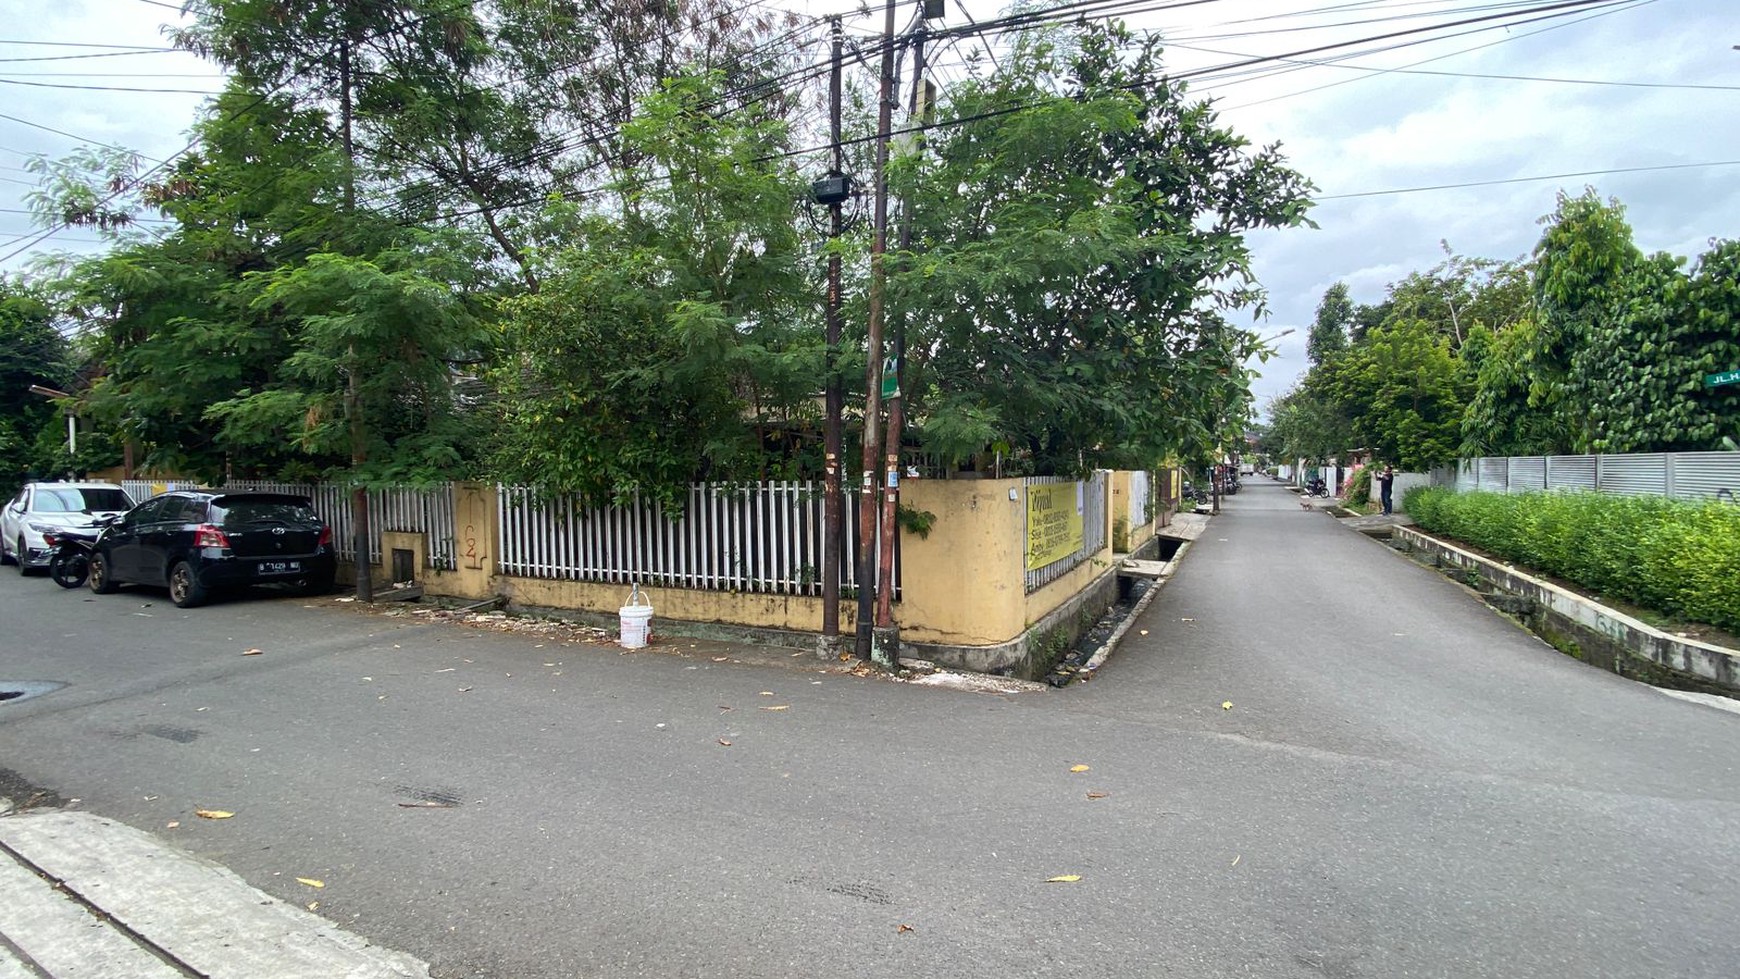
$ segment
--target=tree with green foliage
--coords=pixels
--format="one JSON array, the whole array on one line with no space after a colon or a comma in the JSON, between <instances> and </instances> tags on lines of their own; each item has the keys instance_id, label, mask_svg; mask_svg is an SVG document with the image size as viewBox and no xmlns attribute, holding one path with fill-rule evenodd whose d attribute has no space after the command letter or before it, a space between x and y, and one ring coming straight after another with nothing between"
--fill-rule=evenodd
<instances>
[{"instance_id":1,"label":"tree with green foliage","mask_svg":"<svg viewBox=\"0 0 1740 979\"><path fill-rule=\"evenodd\" d=\"M1562 427L1561 417L1534 409L1530 401L1534 378L1525 353L1535 348L1537 326L1531 315L1496 333L1478 325L1470 333L1460 353L1465 369L1473 378L1473 389L1462 420L1459 453L1462 457L1553 454L1568 442L1569 435Z\"/></svg>"},{"instance_id":2,"label":"tree with green foliage","mask_svg":"<svg viewBox=\"0 0 1740 979\"><path fill-rule=\"evenodd\" d=\"M0 497L6 497L28 478L67 471L58 464L65 453L65 431L60 408L53 401L29 390L33 385L55 390L67 390L75 380L67 342L55 325L51 309L32 289L13 279L0 276ZM44 440L52 448L43 451Z\"/></svg>"},{"instance_id":3,"label":"tree with green foliage","mask_svg":"<svg viewBox=\"0 0 1740 979\"><path fill-rule=\"evenodd\" d=\"M1326 290L1316 310L1314 321L1307 338L1307 355L1313 365L1322 364L1344 353L1349 347L1349 331L1354 321L1355 307L1349 296L1348 286L1343 282L1336 282Z\"/></svg>"},{"instance_id":4,"label":"tree with green foliage","mask_svg":"<svg viewBox=\"0 0 1740 979\"><path fill-rule=\"evenodd\" d=\"M581 218L576 243L551 261L542 289L509 302L503 365L495 374L504 413L498 462L501 473L600 505L641 495L678 508L686 485L695 480L765 476L762 440L768 428L809 413L823 355L815 332L800 329L800 310L820 305L804 274L804 253L790 213L803 184L789 164L776 161L787 127L767 114L710 112L724 81L716 75L673 79L664 91L647 98L622 136L636 164L617 189L632 205L618 214Z\"/></svg>"},{"instance_id":5,"label":"tree with green foliage","mask_svg":"<svg viewBox=\"0 0 1740 979\"><path fill-rule=\"evenodd\" d=\"M1558 416L1558 426L1570 435L1569 452L1592 452L1597 437L1591 412L1591 400L1610 379L1580 368L1576 358L1593 343L1608 341L1616 335L1613 321L1643 256L1634 244L1622 206L1616 200L1603 202L1591 188L1576 198L1559 193L1555 212L1542 220L1546 227L1535 249L1532 280L1536 320L1535 344L1524 354L1532 372L1530 407Z\"/></svg>"},{"instance_id":6,"label":"tree with green foliage","mask_svg":"<svg viewBox=\"0 0 1740 979\"><path fill-rule=\"evenodd\" d=\"M1530 302L1527 269L1521 263L1457 255L1445 241L1441 243L1446 259L1425 272L1413 272L1388 288L1383 319L1398 317L1425 321L1449 341L1452 352L1459 351L1472 331L1481 327L1493 332L1504 329L1527 314Z\"/></svg>"},{"instance_id":7,"label":"tree with green foliage","mask_svg":"<svg viewBox=\"0 0 1740 979\"><path fill-rule=\"evenodd\" d=\"M1352 419L1351 436L1358 446L1371 449L1376 457L1407 471L1424 471L1454 461L1461 436L1461 422L1471 382L1450 350L1450 342L1424 320L1395 318L1370 333L1334 366L1328 398Z\"/></svg>"},{"instance_id":8,"label":"tree with green foliage","mask_svg":"<svg viewBox=\"0 0 1740 979\"><path fill-rule=\"evenodd\" d=\"M926 448L953 463L998 445L1011 447L1041 473L1072 473L1104 465L1147 465L1171 451L1203 458L1243 428L1250 404L1242 361L1258 347L1255 333L1229 324L1226 314L1263 307L1243 236L1250 229L1303 224L1309 184L1286 166L1277 147L1253 150L1164 72L1158 40L1137 38L1120 25L1085 25L1024 35L992 72L949 89L937 113L943 123L927 132L927 152L895 160L894 189L909 202L915 245L892 262L888 308L905 324L907 360L902 380L908 411Z\"/></svg>"},{"instance_id":9,"label":"tree with green foliage","mask_svg":"<svg viewBox=\"0 0 1740 979\"><path fill-rule=\"evenodd\" d=\"M1328 383L1324 375L1314 371L1288 391L1269 403L1269 437L1264 451L1279 460L1339 458L1353 446L1350 420L1325 398L1319 389Z\"/></svg>"}]
</instances>

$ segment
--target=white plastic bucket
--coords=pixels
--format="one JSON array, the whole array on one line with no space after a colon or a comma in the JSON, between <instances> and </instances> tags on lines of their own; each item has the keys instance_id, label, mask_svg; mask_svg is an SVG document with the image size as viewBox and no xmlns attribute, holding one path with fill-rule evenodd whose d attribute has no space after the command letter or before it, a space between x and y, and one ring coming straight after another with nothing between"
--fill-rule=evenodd
<instances>
[{"instance_id":1,"label":"white plastic bucket","mask_svg":"<svg viewBox=\"0 0 1740 979\"><path fill-rule=\"evenodd\" d=\"M636 585L629 599L630 604L620 607L619 611L620 633L620 645L626 649L636 649L643 648L647 645L650 632L650 623L654 609L650 604L639 604L643 601Z\"/></svg>"}]
</instances>

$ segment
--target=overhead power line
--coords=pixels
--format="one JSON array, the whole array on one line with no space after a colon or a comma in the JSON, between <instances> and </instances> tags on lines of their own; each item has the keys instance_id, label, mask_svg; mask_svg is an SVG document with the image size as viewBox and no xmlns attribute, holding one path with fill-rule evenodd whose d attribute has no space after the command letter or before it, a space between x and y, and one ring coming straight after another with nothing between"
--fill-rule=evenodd
<instances>
[{"instance_id":1,"label":"overhead power line","mask_svg":"<svg viewBox=\"0 0 1740 979\"><path fill-rule=\"evenodd\" d=\"M186 54L190 53L179 49L166 47L135 50L112 51L99 53L30 57L14 57L0 58L0 63L13 63L80 60L100 58L134 56L171 53Z\"/></svg>"},{"instance_id":2,"label":"overhead power line","mask_svg":"<svg viewBox=\"0 0 1740 979\"><path fill-rule=\"evenodd\" d=\"M1316 201L1340 200L1427 192L1576 178L1646 172L1653 172L1731 166L1740 166L1740 160L1729 160L1682 164L1673 164L1597 170L1443 184L1373 191L1315 196Z\"/></svg>"},{"instance_id":3,"label":"overhead power line","mask_svg":"<svg viewBox=\"0 0 1740 979\"><path fill-rule=\"evenodd\" d=\"M4 113L0 113L0 119L69 138L85 144L132 152L126 148L109 142L89 138ZM29 157L37 154L13 150L21 155Z\"/></svg>"},{"instance_id":4,"label":"overhead power line","mask_svg":"<svg viewBox=\"0 0 1740 979\"><path fill-rule=\"evenodd\" d=\"M214 96L222 93L206 90L196 90L169 88L155 88L102 85L83 85L64 83L51 83L27 81L0 77L0 84L13 85L36 88L71 90L166 94L189 94L207 96Z\"/></svg>"},{"instance_id":5,"label":"overhead power line","mask_svg":"<svg viewBox=\"0 0 1740 979\"><path fill-rule=\"evenodd\" d=\"M1506 36L1497 40L1467 47L1410 63L1401 67L1413 68L1504 44L1512 43L1552 31L1562 30L1572 26L1651 4L1657 0L1637 0L1633 3L1616 5L1581 17L1561 19L1534 30ZM1222 107L1222 111L1230 111L1279 101L1362 81L1372 76L1357 76L1280 95Z\"/></svg>"},{"instance_id":6,"label":"overhead power line","mask_svg":"<svg viewBox=\"0 0 1740 979\"><path fill-rule=\"evenodd\" d=\"M255 109L301 74L331 61L345 41L340 41L331 45L325 50L305 59L280 82L228 116L225 121L232 121ZM97 206L106 206L122 195L143 185L147 179L171 165L173 161L192 151L200 141L196 137L184 147L103 198ZM416 27L436 17L457 12L461 9L470 7L475 0L459 0L456 4L432 12L361 39L358 43L364 43ZM61 221L46 229L30 241L9 250L0 257L0 265L70 226L68 222Z\"/></svg>"},{"instance_id":7,"label":"overhead power line","mask_svg":"<svg viewBox=\"0 0 1740 979\"><path fill-rule=\"evenodd\" d=\"M96 48L119 51L170 51L176 49L167 47L87 42L73 42L12 39L0 39L0 45L40 46L86 48Z\"/></svg>"}]
</instances>

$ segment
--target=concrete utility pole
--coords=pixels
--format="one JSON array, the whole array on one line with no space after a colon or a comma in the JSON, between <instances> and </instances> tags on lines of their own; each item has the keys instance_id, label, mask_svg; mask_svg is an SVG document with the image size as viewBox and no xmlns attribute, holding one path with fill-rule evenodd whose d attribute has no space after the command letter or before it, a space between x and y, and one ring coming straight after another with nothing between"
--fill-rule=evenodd
<instances>
[{"instance_id":1,"label":"concrete utility pole","mask_svg":"<svg viewBox=\"0 0 1740 979\"><path fill-rule=\"evenodd\" d=\"M885 470L887 474L882 504L875 628L873 632L875 661L892 667L898 663L899 637L898 628L892 617L892 595L894 588L895 547L898 522L899 482L902 473L901 451L905 401L899 385L905 366L905 315L895 319L894 365L896 382L889 406L885 451ZM923 100L926 27L921 18L914 41L914 68L909 105L909 125L930 110ZM900 247L903 252L912 246L913 225L910 201L902 201Z\"/></svg>"},{"instance_id":2,"label":"concrete utility pole","mask_svg":"<svg viewBox=\"0 0 1740 979\"><path fill-rule=\"evenodd\" d=\"M877 497L882 370L886 240L888 212L886 175L892 119L896 0L887 0L879 101L874 180L874 205L871 253L871 279L868 296L868 328L865 411L860 496L857 585L858 596L855 651L863 659L874 658L872 627L874 582L876 577ZM878 663L892 667L893 660Z\"/></svg>"},{"instance_id":3,"label":"concrete utility pole","mask_svg":"<svg viewBox=\"0 0 1740 979\"><path fill-rule=\"evenodd\" d=\"M824 531L822 579L823 593L823 637L830 656L839 635L839 601L844 532L841 468L843 448L843 388L838 372L839 348L842 331L841 304L841 258L836 248L842 233L842 199L836 199L829 205L830 217L825 320L826 366L824 438L825 466ZM833 149L830 177L843 178L844 163L841 128L842 89L843 25L839 16L831 18L832 56L830 79L830 133Z\"/></svg>"}]
</instances>

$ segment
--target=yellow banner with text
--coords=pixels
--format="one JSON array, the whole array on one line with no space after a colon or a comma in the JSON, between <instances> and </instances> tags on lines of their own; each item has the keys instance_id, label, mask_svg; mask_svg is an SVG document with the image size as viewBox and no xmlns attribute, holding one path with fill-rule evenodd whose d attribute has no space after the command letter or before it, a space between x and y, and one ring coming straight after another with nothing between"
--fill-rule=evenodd
<instances>
[{"instance_id":1,"label":"yellow banner with text","mask_svg":"<svg viewBox=\"0 0 1740 979\"><path fill-rule=\"evenodd\" d=\"M1027 486L1027 532L1026 569L1030 571L1042 568L1079 551L1085 542L1084 529L1082 487L1080 483L1068 482Z\"/></svg>"}]
</instances>

